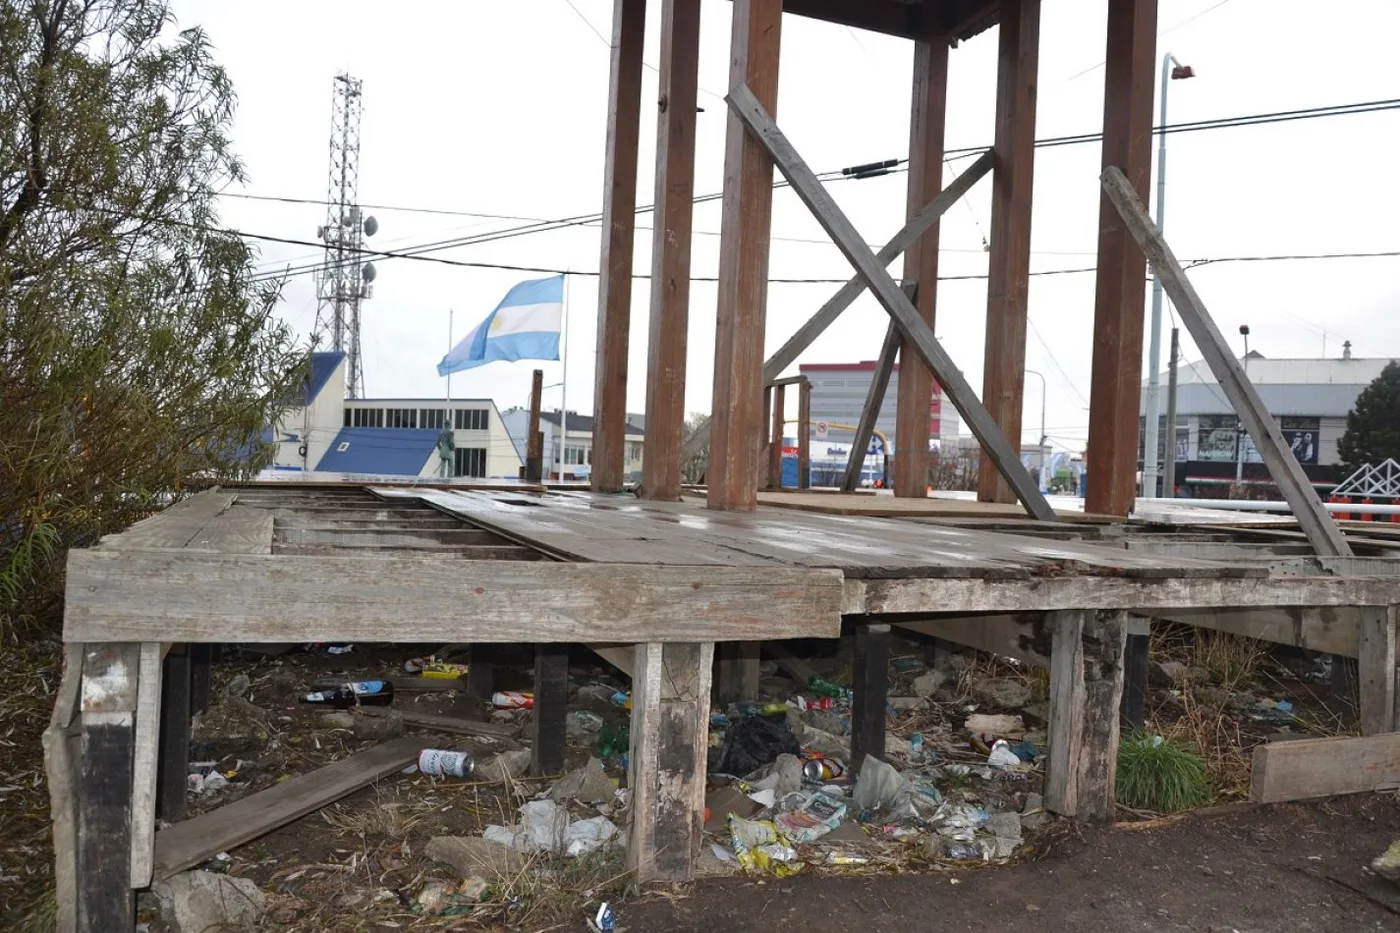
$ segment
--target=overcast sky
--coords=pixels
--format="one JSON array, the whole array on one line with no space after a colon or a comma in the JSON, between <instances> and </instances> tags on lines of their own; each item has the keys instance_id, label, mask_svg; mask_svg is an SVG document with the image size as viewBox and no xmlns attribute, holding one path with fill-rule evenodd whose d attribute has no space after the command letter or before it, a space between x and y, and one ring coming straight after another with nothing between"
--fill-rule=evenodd
<instances>
[{"instance_id":1,"label":"overcast sky","mask_svg":"<svg viewBox=\"0 0 1400 933\"><path fill-rule=\"evenodd\" d=\"M345 69L364 82L360 202L546 219L601 210L608 74L612 0L421 0L392 7L358 0L174 0L179 25L206 29L240 96L234 142L250 173L246 193L325 200L333 76ZM1167 235L1179 258L1400 250L1394 150L1400 139L1400 111L1170 136ZM1400 33L1400 2L1348 0L1345 19L1319 18L1315 0L1161 0L1158 54L1170 50L1199 76L1170 86L1170 123L1400 97L1393 38ZM1272 357L1338 355L1346 338L1359 356L1400 356L1400 258L1218 264L1191 271L1193 281L1229 340L1248 322L1252 348ZM777 121L817 172L907 154L911 42L785 16ZM448 308L455 308L458 337L481 320L524 274L396 259L379 261L374 297L363 306L366 387L371 397L440 396L445 387L433 368L447 348ZM1032 277L1027 365L1048 380L1048 429L1057 448L1082 449L1087 430L1094 276L1077 273ZM1102 121L1105 0L1044 0L1036 136L1098 132ZM596 224L434 253L454 260L577 270L570 278L568 408L591 413L599 235ZM1092 144L1037 150L1032 244L1034 272L1092 267L1098 212L1099 146ZM696 194L721 190L731 4L710 0L703 7ZM952 51L947 147L991 143L997 37L992 29ZM851 270L790 191L775 196L771 273L774 278L845 279ZM937 333L976 389L981 389L986 282L973 279L940 283ZM991 195L985 179L942 223L942 276L983 275ZM906 174L832 185L831 191L868 241L880 245L902 225ZM373 208L381 227L369 246L392 250L519 222ZM803 362L845 362L877 356L887 316L865 296L805 354ZM246 232L313 241L323 207L225 198L222 220ZM709 410L716 285L699 280L692 288L687 409ZM772 284L765 345L771 354L835 289L831 284ZM532 362L498 363L453 378L454 396L493 397L502 408L526 404ZM628 409L644 409L648 282L634 282ZM657 74L650 66L644 74L640 204L652 203ZM719 202L696 207L693 275L714 277L718 256ZM314 283L303 275L286 286L283 316L307 336L315 316ZM262 257L268 269L316 258L315 248L263 243ZM1026 377L1026 441L1038 434L1040 380ZM649 9L646 62L658 63L660 1ZM636 271L649 270L651 231L637 231ZM559 382L560 363L544 363L547 383ZM946 180L971 160L949 165Z\"/></svg>"}]
</instances>

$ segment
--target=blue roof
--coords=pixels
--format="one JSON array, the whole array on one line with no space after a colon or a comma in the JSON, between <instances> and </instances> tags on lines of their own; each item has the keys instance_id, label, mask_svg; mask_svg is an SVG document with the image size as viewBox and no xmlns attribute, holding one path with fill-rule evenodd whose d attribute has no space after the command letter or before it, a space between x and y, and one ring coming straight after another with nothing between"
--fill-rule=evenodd
<instances>
[{"instance_id":1,"label":"blue roof","mask_svg":"<svg viewBox=\"0 0 1400 933\"><path fill-rule=\"evenodd\" d=\"M311 368L305 404L309 405L317 398L328 382L339 364L346 356L343 352L335 351L313 352L311 356Z\"/></svg>"},{"instance_id":2,"label":"blue roof","mask_svg":"<svg viewBox=\"0 0 1400 933\"><path fill-rule=\"evenodd\" d=\"M362 428L342 428L335 437L316 469L325 472L418 476L434 452L439 431L428 429Z\"/></svg>"}]
</instances>

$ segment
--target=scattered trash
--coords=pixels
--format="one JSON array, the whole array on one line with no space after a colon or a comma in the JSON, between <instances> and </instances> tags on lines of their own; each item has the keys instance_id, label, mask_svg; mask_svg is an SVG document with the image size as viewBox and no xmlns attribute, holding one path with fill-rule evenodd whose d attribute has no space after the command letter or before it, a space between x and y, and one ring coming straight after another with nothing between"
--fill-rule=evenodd
<instances>
[{"instance_id":1,"label":"scattered trash","mask_svg":"<svg viewBox=\"0 0 1400 933\"><path fill-rule=\"evenodd\" d=\"M576 857L593 851L619 838L621 833L618 827L610 820L602 815L588 819L577 821L569 825L566 831L564 842L564 855L572 857Z\"/></svg>"},{"instance_id":2,"label":"scattered trash","mask_svg":"<svg viewBox=\"0 0 1400 933\"><path fill-rule=\"evenodd\" d=\"M602 763L598 758L590 758L585 766L570 773L556 782L549 792L550 798L556 801L572 799L589 804L596 804L609 801L614 798L615 788L605 772Z\"/></svg>"},{"instance_id":3,"label":"scattered trash","mask_svg":"<svg viewBox=\"0 0 1400 933\"><path fill-rule=\"evenodd\" d=\"M1027 732L1021 717L1017 715L972 713L965 722L965 728L972 734L990 735L996 738L1021 739Z\"/></svg>"},{"instance_id":4,"label":"scattered trash","mask_svg":"<svg viewBox=\"0 0 1400 933\"><path fill-rule=\"evenodd\" d=\"M617 929L616 922L616 913L613 907L605 901L599 907L597 911L587 920L589 928L596 933L612 933Z\"/></svg>"},{"instance_id":5,"label":"scattered trash","mask_svg":"<svg viewBox=\"0 0 1400 933\"><path fill-rule=\"evenodd\" d=\"M632 707L630 692L618 690L614 692L610 699L613 705L622 707L630 710Z\"/></svg>"},{"instance_id":6,"label":"scattered trash","mask_svg":"<svg viewBox=\"0 0 1400 933\"><path fill-rule=\"evenodd\" d=\"M417 764L419 771L426 775L440 775L458 777L467 777L473 774L475 762L470 752L435 749L425 749L419 753Z\"/></svg>"},{"instance_id":7,"label":"scattered trash","mask_svg":"<svg viewBox=\"0 0 1400 933\"><path fill-rule=\"evenodd\" d=\"M600 757L605 760L621 757L628 753L630 746L630 723L608 723L601 727L597 744L597 750Z\"/></svg>"},{"instance_id":8,"label":"scattered trash","mask_svg":"<svg viewBox=\"0 0 1400 933\"><path fill-rule=\"evenodd\" d=\"M1294 705L1288 700L1279 700L1261 699L1249 710L1253 719L1260 720L1282 721L1291 720L1294 716Z\"/></svg>"},{"instance_id":9,"label":"scattered trash","mask_svg":"<svg viewBox=\"0 0 1400 933\"><path fill-rule=\"evenodd\" d=\"M1370 864L1371 869L1379 876L1400 885L1400 839L1390 845L1381 855L1376 857Z\"/></svg>"},{"instance_id":10,"label":"scattered trash","mask_svg":"<svg viewBox=\"0 0 1400 933\"><path fill-rule=\"evenodd\" d=\"M861 811L872 811L882 807L892 806L897 800L900 790L908 785L908 781L894 767L874 756L868 754L862 763L852 798Z\"/></svg>"},{"instance_id":11,"label":"scattered trash","mask_svg":"<svg viewBox=\"0 0 1400 933\"><path fill-rule=\"evenodd\" d=\"M828 851L823 860L823 864L835 866L851 866L864 865L870 863L870 858L861 854L845 851Z\"/></svg>"},{"instance_id":12,"label":"scattered trash","mask_svg":"<svg viewBox=\"0 0 1400 933\"><path fill-rule=\"evenodd\" d=\"M783 703L761 703L754 701L741 701L734 705L739 716L785 716L790 707Z\"/></svg>"},{"instance_id":13,"label":"scattered trash","mask_svg":"<svg viewBox=\"0 0 1400 933\"><path fill-rule=\"evenodd\" d=\"M205 795L217 792L227 787L230 782L224 775L216 771L212 771L206 774L194 773L189 775L189 790L197 794Z\"/></svg>"},{"instance_id":14,"label":"scattered trash","mask_svg":"<svg viewBox=\"0 0 1400 933\"><path fill-rule=\"evenodd\" d=\"M1008 742L1003 739L999 739L994 743L988 758L988 764L998 768L1014 768L1020 766L1021 758L1011 748Z\"/></svg>"},{"instance_id":15,"label":"scattered trash","mask_svg":"<svg viewBox=\"0 0 1400 933\"><path fill-rule=\"evenodd\" d=\"M716 831L728 825L728 821L731 814L746 820L763 809L762 805L733 786L725 786L712 791L706 798L706 808L711 812L706 821L705 830Z\"/></svg>"},{"instance_id":16,"label":"scattered trash","mask_svg":"<svg viewBox=\"0 0 1400 933\"><path fill-rule=\"evenodd\" d=\"M495 692L491 698L491 703L497 709L513 710L518 709L534 709L534 698L532 693L522 692Z\"/></svg>"},{"instance_id":17,"label":"scattered trash","mask_svg":"<svg viewBox=\"0 0 1400 933\"><path fill-rule=\"evenodd\" d=\"M441 914L451 907L455 890L453 886L441 881L434 880L426 883L415 899L415 903L422 912L431 915Z\"/></svg>"},{"instance_id":18,"label":"scattered trash","mask_svg":"<svg viewBox=\"0 0 1400 933\"><path fill-rule=\"evenodd\" d=\"M342 684L304 694L301 701L308 704L323 705L344 709L359 704L380 706L392 704L394 693L392 682L383 680L369 680Z\"/></svg>"},{"instance_id":19,"label":"scattered trash","mask_svg":"<svg viewBox=\"0 0 1400 933\"><path fill-rule=\"evenodd\" d=\"M769 716L752 716L739 719L726 733L715 768L720 773L745 775L775 761L780 754L799 754L800 747L785 718Z\"/></svg>"},{"instance_id":20,"label":"scattered trash","mask_svg":"<svg viewBox=\"0 0 1400 933\"><path fill-rule=\"evenodd\" d=\"M458 897L474 902L481 902L490 884L480 875L473 875L463 880L459 886L456 893Z\"/></svg>"},{"instance_id":21,"label":"scattered trash","mask_svg":"<svg viewBox=\"0 0 1400 933\"><path fill-rule=\"evenodd\" d=\"M776 825L770 821L752 821L730 816L729 824L738 862L746 871L761 873L771 871L781 877L795 873L799 868L789 864L797 859L797 852L791 847L781 842Z\"/></svg>"},{"instance_id":22,"label":"scattered trash","mask_svg":"<svg viewBox=\"0 0 1400 933\"><path fill-rule=\"evenodd\" d=\"M515 827L492 825L487 827L483 838L523 852L537 852L574 857L588 853L620 838L620 830L612 821L602 816L572 822L569 812L552 799L530 800L522 806L519 825Z\"/></svg>"},{"instance_id":23,"label":"scattered trash","mask_svg":"<svg viewBox=\"0 0 1400 933\"><path fill-rule=\"evenodd\" d=\"M816 754L809 758L802 766L803 779L811 783L820 783L838 779L844 776L847 770L845 764L841 760ZM814 755L811 751L808 756Z\"/></svg>"},{"instance_id":24,"label":"scattered trash","mask_svg":"<svg viewBox=\"0 0 1400 933\"><path fill-rule=\"evenodd\" d=\"M823 697L830 697L836 699L848 699L851 693L849 688L829 680L814 676L808 680L807 689L818 696Z\"/></svg>"},{"instance_id":25,"label":"scattered trash","mask_svg":"<svg viewBox=\"0 0 1400 933\"><path fill-rule=\"evenodd\" d=\"M596 713L586 710L576 710L570 712L566 723L566 734L573 736L596 733L602 729L605 723L604 719Z\"/></svg>"},{"instance_id":26,"label":"scattered trash","mask_svg":"<svg viewBox=\"0 0 1400 933\"><path fill-rule=\"evenodd\" d=\"M1017 680L1006 678L1000 678L981 681L975 684L972 689L973 696L987 706L998 709L1021 708L1031 700L1032 693L1029 687Z\"/></svg>"},{"instance_id":27,"label":"scattered trash","mask_svg":"<svg viewBox=\"0 0 1400 933\"><path fill-rule=\"evenodd\" d=\"M491 783L504 783L519 777L524 774L530 763L532 752L528 749L500 752L475 766L474 773L479 779Z\"/></svg>"},{"instance_id":28,"label":"scattered trash","mask_svg":"<svg viewBox=\"0 0 1400 933\"><path fill-rule=\"evenodd\" d=\"M834 829L841 823L846 813L847 807L843 801L819 791L807 795L797 808L777 815L773 820L780 832L789 840L796 843L812 842Z\"/></svg>"}]
</instances>

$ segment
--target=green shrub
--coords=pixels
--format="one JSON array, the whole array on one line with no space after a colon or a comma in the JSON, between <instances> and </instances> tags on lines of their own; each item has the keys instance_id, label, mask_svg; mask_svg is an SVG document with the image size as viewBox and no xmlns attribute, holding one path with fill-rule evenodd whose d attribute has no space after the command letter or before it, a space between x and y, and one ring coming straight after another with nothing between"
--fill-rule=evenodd
<instances>
[{"instance_id":1,"label":"green shrub","mask_svg":"<svg viewBox=\"0 0 1400 933\"><path fill-rule=\"evenodd\" d=\"M1116 796L1118 803L1131 808L1166 813L1203 805L1211 799L1211 786L1202 757L1188 746L1145 733L1136 733L1124 738L1120 744L1117 763Z\"/></svg>"}]
</instances>

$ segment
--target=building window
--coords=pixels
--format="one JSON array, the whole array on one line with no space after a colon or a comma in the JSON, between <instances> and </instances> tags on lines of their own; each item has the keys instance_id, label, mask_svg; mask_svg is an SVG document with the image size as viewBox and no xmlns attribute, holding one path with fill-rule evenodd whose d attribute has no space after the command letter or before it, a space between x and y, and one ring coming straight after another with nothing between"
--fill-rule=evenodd
<instances>
[{"instance_id":1,"label":"building window","mask_svg":"<svg viewBox=\"0 0 1400 933\"><path fill-rule=\"evenodd\" d=\"M343 413L344 417L343 422L346 427L352 426L352 414L353 410L349 408L345 408Z\"/></svg>"},{"instance_id":2,"label":"building window","mask_svg":"<svg viewBox=\"0 0 1400 933\"><path fill-rule=\"evenodd\" d=\"M360 408L346 409L345 422L346 426L361 427L384 427L384 409Z\"/></svg>"},{"instance_id":3,"label":"building window","mask_svg":"<svg viewBox=\"0 0 1400 933\"><path fill-rule=\"evenodd\" d=\"M457 448L454 452L454 476L460 476L484 478L486 474L486 456L487 452L485 448Z\"/></svg>"},{"instance_id":4,"label":"building window","mask_svg":"<svg viewBox=\"0 0 1400 933\"><path fill-rule=\"evenodd\" d=\"M418 424L418 409L387 409L387 427L394 428L416 428Z\"/></svg>"},{"instance_id":5,"label":"building window","mask_svg":"<svg viewBox=\"0 0 1400 933\"><path fill-rule=\"evenodd\" d=\"M454 429L459 430L472 430L483 431L489 428L489 415L486 409L459 409L454 411Z\"/></svg>"},{"instance_id":6,"label":"building window","mask_svg":"<svg viewBox=\"0 0 1400 933\"><path fill-rule=\"evenodd\" d=\"M445 427L447 419L447 412L443 409L422 409L419 413L419 423L422 428L427 429L441 430Z\"/></svg>"}]
</instances>

